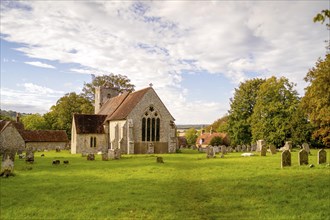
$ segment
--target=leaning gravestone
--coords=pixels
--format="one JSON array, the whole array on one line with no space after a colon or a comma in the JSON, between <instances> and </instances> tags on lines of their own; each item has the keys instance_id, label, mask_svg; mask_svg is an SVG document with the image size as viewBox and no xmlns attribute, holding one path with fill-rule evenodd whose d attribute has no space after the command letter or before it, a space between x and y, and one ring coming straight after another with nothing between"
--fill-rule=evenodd
<instances>
[{"instance_id":1,"label":"leaning gravestone","mask_svg":"<svg viewBox=\"0 0 330 220\"><path fill-rule=\"evenodd\" d=\"M14 166L14 162L11 160L9 155L8 155L6 160L2 161L1 168L0 176L7 177L13 175Z\"/></svg>"},{"instance_id":2,"label":"leaning gravestone","mask_svg":"<svg viewBox=\"0 0 330 220\"><path fill-rule=\"evenodd\" d=\"M282 168L286 166L291 166L291 154L289 150L284 150L281 155L281 166Z\"/></svg>"},{"instance_id":3,"label":"leaning gravestone","mask_svg":"<svg viewBox=\"0 0 330 220\"><path fill-rule=\"evenodd\" d=\"M320 164L326 163L326 155L327 157L326 152L324 149L322 149L318 151L318 154L317 161L318 159L317 163Z\"/></svg>"},{"instance_id":4,"label":"leaning gravestone","mask_svg":"<svg viewBox=\"0 0 330 220\"><path fill-rule=\"evenodd\" d=\"M309 154L310 154L310 149L308 144L307 143L303 143L302 146L303 149Z\"/></svg>"},{"instance_id":5,"label":"leaning gravestone","mask_svg":"<svg viewBox=\"0 0 330 220\"><path fill-rule=\"evenodd\" d=\"M121 150L119 149L109 149L108 151L109 159L120 159L121 157Z\"/></svg>"},{"instance_id":6,"label":"leaning gravestone","mask_svg":"<svg viewBox=\"0 0 330 220\"><path fill-rule=\"evenodd\" d=\"M215 152L213 147L211 146L210 145L207 149L207 158L215 158Z\"/></svg>"},{"instance_id":7,"label":"leaning gravestone","mask_svg":"<svg viewBox=\"0 0 330 220\"><path fill-rule=\"evenodd\" d=\"M91 153L87 155L87 160L91 160L89 161L95 160L95 155L92 153Z\"/></svg>"},{"instance_id":8,"label":"leaning gravestone","mask_svg":"<svg viewBox=\"0 0 330 220\"><path fill-rule=\"evenodd\" d=\"M298 156L298 161L299 165L308 165L308 152L305 150L303 149L299 151Z\"/></svg>"},{"instance_id":9,"label":"leaning gravestone","mask_svg":"<svg viewBox=\"0 0 330 220\"><path fill-rule=\"evenodd\" d=\"M276 147L274 145L270 145L269 148L270 151L272 155L276 154Z\"/></svg>"}]
</instances>

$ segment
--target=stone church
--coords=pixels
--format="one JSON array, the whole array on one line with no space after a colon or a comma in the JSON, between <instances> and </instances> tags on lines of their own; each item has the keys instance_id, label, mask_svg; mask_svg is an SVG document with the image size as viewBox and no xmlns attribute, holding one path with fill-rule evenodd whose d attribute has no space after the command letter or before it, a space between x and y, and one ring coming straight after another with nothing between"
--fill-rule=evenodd
<instances>
[{"instance_id":1,"label":"stone church","mask_svg":"<svg viewBox=\"0 0 330 220\"><path fill-rule=\"evenodd\" d=\"M72 154L81 153L87 153L106 152L110 149L120 149L122 153L127 154L162 153L168 153L175 152L177 143L175 120L152 87L150 87L133 92L124 92L120 94L117 89L102 87L95 88L95 114L91 115L81 114L74 114L72 126L71 151Z\"/></svg>"}]
</instances>

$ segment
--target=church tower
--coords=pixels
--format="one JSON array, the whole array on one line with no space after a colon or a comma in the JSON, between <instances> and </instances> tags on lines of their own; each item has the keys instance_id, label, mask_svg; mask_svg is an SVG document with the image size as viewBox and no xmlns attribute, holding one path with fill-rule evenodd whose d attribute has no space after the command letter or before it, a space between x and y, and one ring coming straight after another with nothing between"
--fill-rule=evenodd
<instances>
[{"instance_id":1,"label":"church tower","mask_svg":"<svg viewBox=\"0 0 330 220\"><path fill-rule=\"evenodd\" d=\"M113 88L101 86L95 88L95 114L97 114L100 110L103 104L109 99L119 95L119 88Z\"/></svg>"}]
</instances>

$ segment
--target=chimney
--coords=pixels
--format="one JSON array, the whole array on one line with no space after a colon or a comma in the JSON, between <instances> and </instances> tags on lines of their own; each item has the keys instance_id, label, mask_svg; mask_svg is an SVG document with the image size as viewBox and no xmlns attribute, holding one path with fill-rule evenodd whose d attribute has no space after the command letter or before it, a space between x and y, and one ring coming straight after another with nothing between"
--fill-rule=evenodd
<instances>
[{"instance_id":1,"label":"chimney","mask_svg":"<svg viewBox=\"0 0 330 220\"><path fill-rule=\"evenodd\" d=\"M19 123L20 121L20 113L16 113L16 122Z\"/></svg>"}]
</instances>

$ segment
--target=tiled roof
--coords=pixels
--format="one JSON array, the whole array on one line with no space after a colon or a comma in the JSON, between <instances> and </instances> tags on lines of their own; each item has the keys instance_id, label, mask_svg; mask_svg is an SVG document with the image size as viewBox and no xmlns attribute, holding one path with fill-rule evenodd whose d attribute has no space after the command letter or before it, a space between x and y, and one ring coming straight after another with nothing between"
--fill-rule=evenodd
<instances>
[{"instance_id":1,"label":"tiled roof","mask_svg":"<svg viewBox=\"0 0 330 220\"><path fill-rule=\"evenodd\" d=\"M4 120L0 120L0 131L1 133L3 129L4 131L5 127L6 127L10 124L11 124L20 132L24 130L24 126L21 122L17 122Z\"/></svg>"},{"instance_id":2,"label":"tiled roof","mask_svg":"<svg viewBox=\"0 0 330 220\"><path fill-rule=\"evenodd\" d=\"M119 107L129 94L128 92L124 92L124 93L118 96L112 98L108 100L102 106L100 110L97 114L102 115L110 115L114 113L118 107Z\"/></svg>"},{"instance_id":3,"label":"tiled roof","mask_svg":"<svg viewBox=\"0 0 330 220\"><path fill-rule=\"evenodd\" d=\"M90 133L97 134L103 134L104 132L103 122L104 122L107 116L108 115L96 115L78 114L74 114L74 120L77 134L86 134Z\"/></svg>"},{"instance_id":4,"label":"tiled roof","mask_svg":"<svg viewBox=\"0 0 330 220\"><path fill-rule=\"evenodd\" d=\"M208 145L212 139L213 137L220 136L222 139L223 145L228 145L226 146L230 145L230 143L229 136L225 133L220 133L214 132L212 133L206 133L202 134L197 138L196 143L198 146L200 143L200 139L204 139L203 145Z\"/></svg>"},{"instance_id":5,"label":"tiled roof","mask_svg":"<svg viewBox=\"0 0 330 220\"><path fill-rule=\"evenodd\" d=\"M128 115L134 108L148 91L153 88L149 87L144 89L131 93L125 97L125 98L122 102L112 114L109 114L106 120L118 120L125 119Z\"/></svg>"},{"instance_id":6,"label":"tiled roof","mask_svg":"<svg viewBox=\"0 0 330 220\"><path fill-rule=\"evenodd\" d=\"M68 142L68 138L66 132L63 130L35 130L31 131L27 130L25 130L21 133L25 142Z\"/></svg>"}]
</instances>

